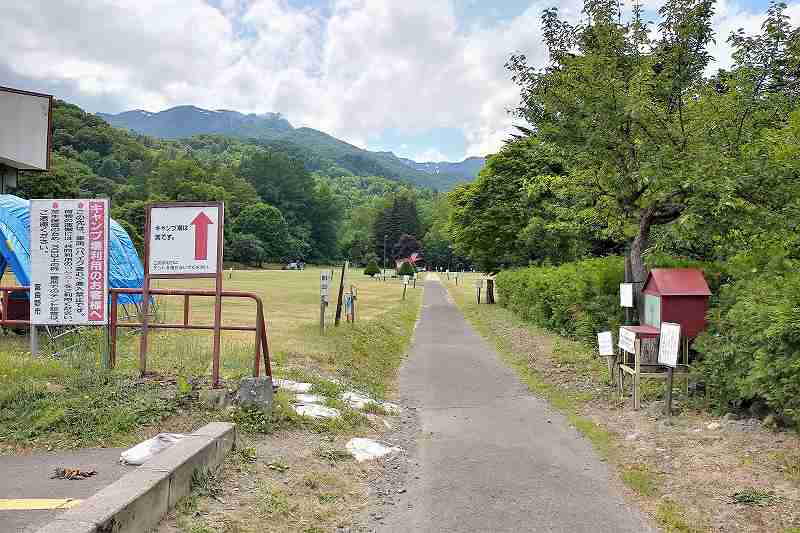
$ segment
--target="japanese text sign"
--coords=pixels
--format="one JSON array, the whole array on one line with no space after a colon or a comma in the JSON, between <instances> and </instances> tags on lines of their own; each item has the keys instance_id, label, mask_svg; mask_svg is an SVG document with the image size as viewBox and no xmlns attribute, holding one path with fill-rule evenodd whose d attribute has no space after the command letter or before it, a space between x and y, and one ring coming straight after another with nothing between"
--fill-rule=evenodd
<instances>
[{"instance_id":1,"label":"japanese text sign","mask_svg":"<svg viewBox=\"0 0 800 533\"><path fill-rule=\"evenodd\" d=\"M618 344L619 348L629 353L635 353L635 343L636 335L634 332L623 327L619 328L619 337Z\"/></svg>"},{"instance_id":2,"label":"japanese text sign","mask_svg":"<svg viewBox=\"0 0 800 533\"><path fill-rule=\"evenodd\" d=\"M154 275L213 275L217 273L217 260L220 226L220 206L183 206L178 204L174 206L153 205L150 209L150 219L148 240L149 250L149 274Z\"/></svg>"},{"instance_id":3,"label":"japanese text sign","mask_svg":"<svg viewBox=\"0 0 800 533\"><path fill-rule=\"evenodd\" d=\"M680 341L681 328L680 324L674 323L663 322L660 329L658 359L659 364L675 368L677 364Z\"/></svg>"},{"instance_id":4,"label":"japanese text sign","mask_svg":"<svg viewBox=\"0 0 800 533\"><path fill-rule=\"evenodd\" d=\"M35 325L103 325L108 323L108 255L109 233L109 203L107 199L49 199L31 201L30 219L31 235L31 270L30 311L31 323Z\"/></svg>"},{"instance_id":5,"label":"japanese text sign","mask_svg":"<svg viewBox=\"0 0 800 533\"><path fill-rule=\"evenodd\" d=\"M608 331L597 333L598 340L599 352L600 356L614 356L613 337L612 332Z\"/></svg>"}]
</instances>

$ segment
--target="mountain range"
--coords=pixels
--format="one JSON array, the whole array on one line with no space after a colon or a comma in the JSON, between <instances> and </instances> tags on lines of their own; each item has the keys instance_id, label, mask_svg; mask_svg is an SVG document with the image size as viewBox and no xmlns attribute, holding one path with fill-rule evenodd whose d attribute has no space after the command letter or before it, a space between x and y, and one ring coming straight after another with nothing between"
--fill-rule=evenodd
<instances>
[{"instance_id":1,"label":"mountain range","mask_svg":"<svg viewBox=\"0 0 800 533\"><path fill-rule=\"evenodd\" d=\"M362 149L318 130L305 127L296 128L280 113L245 114L229 110L209 110L187 105L175 107L159 112L135 110L114 114L98 113L99 116L114 126L128 129L141 134L166 139L184 138L205 134L216 134L236 137L264 146L283 150L304 161L309 170L334 177L338 175L371 176L381 176L437 190L449 190L461 183L473 180L485 163L484 157L470 157L461 162L420 162L398 157L393 152L377 152Z\"/></svg>"}]
</instances>

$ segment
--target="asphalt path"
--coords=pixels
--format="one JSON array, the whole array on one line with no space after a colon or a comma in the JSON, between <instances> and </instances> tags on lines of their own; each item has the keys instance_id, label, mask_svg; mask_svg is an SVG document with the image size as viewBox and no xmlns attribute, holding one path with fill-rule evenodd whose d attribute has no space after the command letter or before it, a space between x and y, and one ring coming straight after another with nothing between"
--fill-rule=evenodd
<instances>
[{"instance_id":1,"label":"asphalt path","mask_svg":"<svg viewBox=\"0 0 800 533\"><path fill-rule=\"evenodd\" d=\"M550 408L546 402L532 395L512 370L503 364L495 350L466 322L438 280L426 281L422 313L409 356L400 373L399 390L402 400L418 408L420 423L414 460L418 465L401 499L384 518L379 531L402 532L535 532L594 533L648 532L657 531L638 508L624 498L620 485L586 440L569 423L564 416Z\"/></svg>"},{"instance_id":2,"label":"asphalt path","mask_svg":"<svg viewBox=\"0 0 800 533\"><path fill-rule=\"evenodd\" d=\"M87 449L59 451L50 453L18 456L0 456L0 532L4 533L33 531L49 522L56 516L64 511L67 505L59 505L55 500L82 500L91 496L135 468L119 464L118 460L122 449ZM55 468L77 468L84 471L97 470L95 476L80 480L51 479ZM49 509L25 508L26 507L41 507L40 502L53 499L53 504L44 504ZM4 505L13 509L3 509Z\"/></svg>"}]
</instances>

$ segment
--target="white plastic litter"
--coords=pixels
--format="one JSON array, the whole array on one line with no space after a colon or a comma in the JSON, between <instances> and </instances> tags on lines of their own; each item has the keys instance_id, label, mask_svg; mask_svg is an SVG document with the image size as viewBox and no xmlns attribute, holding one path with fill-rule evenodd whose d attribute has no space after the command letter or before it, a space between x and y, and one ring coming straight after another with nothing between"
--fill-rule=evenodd
<instances>
[{"instance_id":1,"label":"white plastic litter","mask_svg":"<svg viewBox=\"0 0 800 533\"><path fill-rule=\"evenodd\" d=\"M363 438L352 438L346 445L347 451L359 462L370 460L385 456L390 454L403 452L400 447L386 446L374 440Z\"/></svg>"},{"instance_id":2,"label":"white plastic litter","mask_svg":"<svg viewBox=\"0 0 800 533\"><path fill-rule=\"evenodd\" d=\"M296 394L295 399L297 403L310 404L325 403L325 397L319 395L311 394Z\"/></svg>"},{"instance_id":3,"label":"white plastic litter","mask_svg":"<svg viewBox=\"0 0 800 533\"><path fill-rule=\"evenodd\" d=\"M402 408L398 405L394 403L388 402L382 402L379 404L388 414L397 415L402 412Z\"/></svg>"},{"instance_id":4,"label":"white plastic litter","mask_svg":"<svg viewBox=\"0 0 800 533\"><path fill-rule=\"evenodd\" d=\"M297 382L289 380L283 379L275 379L274 382L279 388L287 390L291 392L300 393L308 393L312 387L312 383L307 383Z\"/></svg>"},{"instance_id":5,"label":"white plastic litter","mask_svg":"<svg viewBox=\"0 0 800 533\"><path fill-rule=\"evenodd\" d=\"M131 465L142 465L160 452L174 444L183 438L184 434L160 433L154 437L144 441L121 453L120 458L120 463Z\"/></svg>"},{"instance_id":6,"label":"white plastic litter","mask_svg":"<svg viewBox=\"0 0 800 533\"><path fill-rule=\"evenodd\" d=\"M368 403L372 403L375 401L373 399L367 396L352 391L348 391L341 394L341 399L349 404L351 408L356 409L363 409Z\"/></svg>"},{"instance_id":7,"label":"white plastic litter","mask_svg":"<svg viewBox=\"0 0 800 533\"><path fill-rule=\"evenodd\" d=\"M298 404L293 406L295 412L302 416L307 416L313 418L336 418L341 415L340 411L336 409L313 403L306 404Z\"/></svg>"}]
</instances>

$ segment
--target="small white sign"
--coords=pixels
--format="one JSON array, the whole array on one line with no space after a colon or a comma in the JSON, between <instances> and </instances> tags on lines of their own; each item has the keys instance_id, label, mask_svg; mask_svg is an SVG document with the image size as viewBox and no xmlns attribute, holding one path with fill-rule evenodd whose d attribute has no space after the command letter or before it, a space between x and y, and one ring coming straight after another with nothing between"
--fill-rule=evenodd
<instances>
[{"instance_id":1,"label":"small white sign","mask_svg":"<svg viewBox=\"0 0 800 533\"><path fill-rule=\"evenodd\" d=\"M634 307L633 300L633 284L629 283L621 283L620 286L620 306L623 307L630 308Z\"/></svg>"},{"instance_id":2,"label":"small white sign","mask_svg":"<svg viewBox=\"0 0 800 533\"><path fill-rule=\"evenodd\" d=\"M483 287L483 279L482 279L478 278L480 279L475 280L475 288L477 288L479 289Z\"/></svg>"},{"instance_id":3,"label":"small white sign","mask_svg":"<svg viewBox=\"0 0 800 533\"><path fill-rule=\"evenodd\" d=\"M408 285L409 283L409 277L408 275L404 275L403 274L402 279L404 285Z\"/></svg>"},{"instance_id":4,"label":"small white sign","mask_svg":"<svg viewBox=\"0 0 800 533\"><path fill-rule=\"evenodd\" d=\"M623 350L629 353L635 353L635 343L636 335L634 332L623 327L620 327L619 334L618 347Z\"/></svg>"},{"instance_id":5,"label":"small white sign","mask_svg":"<svg viewBox=\"0 0 800 533\"><path fill-rule=\"evenodd\" d=\"M217 274L217 262L218 238L220 216L220 206L193 207L176 205L168 207L152 207L150 213L149 258L149 271L151 275L186 274Z\"/></svg>"},{"instance_id":6,"label":"small white sign","mask_svg":"<svg viewBox=\"0 0 800 533\"><path fill-rule=\"evenodd\" d=\"M108 323L108 262L109 240L109 203L107 199L50 199L31 201L30 214L31 243L30 318L33 325L102 325Z\"/></svg>"},{"instance_id":7,"label":"small white sign","mask_svg":"<svg viewBox=\"0 0 800 533\"><path fill-rule=\"evenodd\" d=\"M662 322L660 330L659 343L658 360L659 364L675 368L677 365L680 342L680 338L681 328L680 324L672 323Z\"/></svg>"},{"instance_id":8,"label":"small white sign","mask_svg":"<svg viewBox=\"0 0 800 533\"><path fill-rule=\"evenodd\" d=\"M599 350L599 354L602 356L614 356L613 336L611 331L605 331L597 334Z\"/></svg>"}]
</instances>

